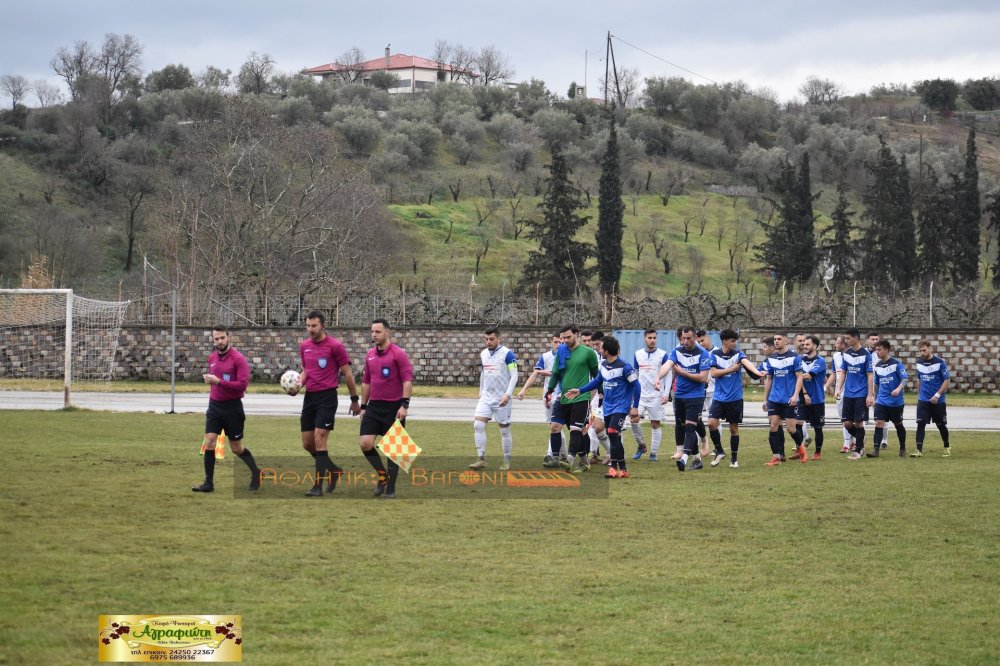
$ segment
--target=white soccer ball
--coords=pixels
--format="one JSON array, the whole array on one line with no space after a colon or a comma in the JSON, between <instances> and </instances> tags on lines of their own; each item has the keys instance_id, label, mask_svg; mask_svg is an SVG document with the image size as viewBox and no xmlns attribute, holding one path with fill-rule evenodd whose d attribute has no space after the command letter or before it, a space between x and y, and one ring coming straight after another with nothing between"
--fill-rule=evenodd
<instances>
[{"instance_id":1,"label":"white soccer ball","mask_svg":"<svg viewBox=\"0 0 1000 666\"><path fill-rule=\"evenodd\" d=\"M297 387L300 380L300 374L296 371L292 370L288 370L280 377L280 385L285 392L288 392Z\"/></svg>"}]
</instances>

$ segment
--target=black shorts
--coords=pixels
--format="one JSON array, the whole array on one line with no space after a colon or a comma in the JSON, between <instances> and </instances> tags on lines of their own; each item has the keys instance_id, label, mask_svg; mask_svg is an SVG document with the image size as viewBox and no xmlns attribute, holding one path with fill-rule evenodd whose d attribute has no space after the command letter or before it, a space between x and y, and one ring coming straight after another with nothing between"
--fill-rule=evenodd
<instances>
[{"instance_id":1,"label":"black shorts","mask_svg":"<svg viewBox=\"0 0 1000 666\"><path fill-rule=\"evenodd\" d=\"M724 401L713 400L709 410L709 419L717 419L732 424L739 424L743 422L744 404L744 400Z\"/></svg>"},{"instance_id":2,"label":"black shorts","mask_svg":"<svg viewBox=\"0 0 1000 666\"><path fill-rule=\"evenodd\" d=\"M815 428L820 428L825 426L825 403L818 403L808 404L800 403L797 408L796 414L796 418L806 423Z\"/></svg>"},{"instance_id":3,"label":"black shorts","mask_svg":"<svg viewBox=\"0 0 1000 666\"><path fill-rule=\"evenodd\" d=\"M241 399L224 401L210 400L208 409L206 413L206 421L205 432L218 435L224 430L228 438L233 441L240 441L244 435L245 415Z\"/></svg>"},{"instance_id":4,"label":"black shorts","mask_svg":"<svg viewBox=\"0 0 1000 666\"><path fill-rule=\"evenodd\" d=\"M557 424L566 425L571 429L584 430L588 420L589 400L576 401L578 402L566 403L559 402L553 409L551 421Z\"/></svg>"},{"instance_id":5,"label":"black shorts","mask_svg":"<svg viewBox=\"0 0 1000 666\"><path fill-rule=\"evenodd\" d=\"M797 418L796 413L796 407L793 406L787 403L781 403L768 400L767 409L768 416L779 416L784 420Z\"/></svg>"},{"instance_id":6,"label":"black shorts","mask_svg":"<svg viewBox=\"0 0 1000 666\"><path fill-rule=\"evenodd\" d=\"M605 415L604 422L605 420L606 429L609 434L620 434L624 429L626 420L628 419L628 414L624 413L614 413L616 414Z\"/></svg>"},{"instance_id":7,"label":"black shorts","mask_svg":"<svg viewBox=\"0 0 1000 666\"><path fill-rule=\"evenodd\" d=\"M916 423L925 423L933 422L939 425L947 425L947 413L946 404L940 400L937 404L927 401L918 401Z\"/></svg>"},{"instance_id":8,"label":"black shorts","mask_svg":"<svg viewBox=\"0 0 1000 666\"><path fill-rule=\"evenodd\" d=\"M868 418L868 410L865 397L859 397L855 398L849 397L844 397L843 400L841 414L842 420L846 422L867 422Z\"/></svg>"},{"instance_id":9,"label":"black shorts","mask_svg":"<svg viewBox=\"0 0 1000 666\"><path fill-rule=\"evenodd\" d=\"M300 421L301 432L310 432L316 429L333 430L338 401L336 388L319 391L308 391L305 396Z\"/></svg>"},{"instance_id":10,"label":"black shorts","mask_svg":"<svg viewBox=\"0 0 1000 666\"><path fill-rule=\"evenodd\" d=\"M402 405L402 401L385 401L376 400L367 402L367 406L363 412L360 427L360 436L367 436L373 435L378 436L385 435L395 422L398 411ZM405 428L405 418L400 422Z\"/></svg>"},{"instance_id":11,"label":"black shorts","mask_svg":"<svg viewBox=\"0 0 1000 666\"><path fill-rule=\"evenodd\" d=\"M903 414L904 406L889 406L876 403L874 406L874 421L883 421L895 423L902 420Z\"/></svg>"},{"instance_id":12,"label":"black shorts","mask_svg":"<svg viewBox=\"0 0 1000 666\"><path fill-rule=\"evenodd\" d=\"M675 397L673 404L676 425L684 425L687 421L696 422L701 419L701 414L704 408L705 397L687 398L679 398Z\"/></svg>"}]
</instances>

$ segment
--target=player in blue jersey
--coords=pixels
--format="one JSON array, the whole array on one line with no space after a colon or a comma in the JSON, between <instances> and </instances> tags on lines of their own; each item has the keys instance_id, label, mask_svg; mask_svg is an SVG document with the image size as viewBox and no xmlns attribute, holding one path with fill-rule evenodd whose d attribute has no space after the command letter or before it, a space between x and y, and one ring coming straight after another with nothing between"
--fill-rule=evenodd
<instances>
[{"instance_id":1,"label":"player in blue jersey","mask_svg":"<svg viewBox=\"0 0 1000 666\"><path fill-rule=\"evenodd\" d=\"M774 343L775 351L766 359L767 375L765 379L763 409L769 416L769 442L773 457L765 466L779 466L785 459L784 435L781 429L782 419L795 444L797 458L804 463L807 459L801 432L797 429L796 410L803 382L803 376L801 358L792 350L788 348L788 338L784 333L774 334Z\"/></svg>"},{"instance_id":2,"label":"player in blue jersey","mask_svg":"<svg viewBox=\"0 0 1000 666\"><path fill-rule=\"evenodd\" d=\"M655 391L662 389L661 381L672 369L675 373L677 389L674 399L675 427L675 438L679 439L683 433L683 452L680 458L675 461L679 471L684 472L690 459L694 459L689 469L698 470L704 467L698 447L697 423L703 409L711 360L709 353L695 343L695 329L685 325L681 330L680 340L681 344L671 351L667 362L660 367L654 387Z\"/></svg>"},{"instance_id":3,"label":"player in blue jersey","mask_svg":"<svg viewBox=\"0 0 1000 666\"><path fill-rule=\"evenodd\" d=\"M950 457L951 450L947 425L946 394L950 384L950 374L946 362L934 353L931 343L926 339L921 339L918 344L919 356L916 362L916 369L919 382L919 388L917 408L917 419L916 450L910 457L921 457L922 453L926 424L932 421L936 424L942 438L944 447L943 457Z\"/></svg>"},{"instance_id":4,"label":"player in blue jersey","mask_svg":"<svg viewBox=\"0 0 1000 666\"><path fill-rule=\"evenodd\" d=\"M710 452L708 435L706 426L703 420L699 419L696 429L699 438L700 452L703 457L707 457ZM702 329L696 329L696 340L699 346L706 350L710 355L718 349L714 344L710 336L706 330ZM705 414L709 413L713 399L715 386L715 381L710 375L706 387L706 395L704 409Z\"/></svg>"},{"instance_id":5,"label":"player in blue jersey","mask_svg":"<svg viewBox=\"0 0 1000 666\"><path fill-rule=\"evenodd\" d=\"M904 393L908 375L902 362L891 355L892 346L890 342L881 338L876 344L877 363L873 366L877 388L874 410L874 417L876 424L874 434L874 450L866 456L871 458L879 457L882 441L882 437L887 421L894 424L899 441L899 457L905 457L906 453L905 443L906 431L903 423Z\"/></svg>"},{"instance_id":6,"label":"player in blue jersey","mask_svg":"<svg viewBox=\"0 0 1000 666\"><path fill-rule=\"evenodd\" d=\"M880 334L876 331L870 331L867 335L867 347L872 357L873 367L878 363L877 346L878 342L882 339ZM889 439L888 434L888 426L883 427L881 449L887 448ZM876 385L876 400L877 402L877 398L878 389ZM876 378L876 383L877 385L877 376Z\"/></svg>"},{"instance_id":7,"label":"player in blue jersey","mask_svg":"<svg viewBox=\"0 0 1000 666\"><path fill-rule=\"evenodd\" d=\"M638 407L641 390L638 374L632 366L619 358L620 344L614 336L608 336L603 339L602 350L603 359L596 377L582 387L567 391L567 398L571 399L583 392L601 389L603 393L603 411L607 434L610 441L611 466L605 476L609 478L628 478L629 474L626 465L624 448L621 437L627 418L638 416Z\"/></svg>"},{"instance_id":8,"label":"player in blue jersey","mask_svg":"<svg viewBox=\"0 0 1000 666\"><path fill-rule=\"evenodd\" d=\"M845 333L845 342L847 346L843 353L843 374L838 377L836 395L838 400L843 396L842 416L844 427L848 429L855 442L853 451L848 458L852 460L858 460L864 457L865 424L868 419L868 408L872 406L875 398L873 365L870 352L862 347L860 331L856 328L850 328Z\"/></svg>"},{"instance_id":9,"label":"player in blue jersey","mask_svg":"<svg viewBox=\"0 0 1000 666\"><path fill-rule=\"evenodd\" d=\"M812 460L820 460L824 441L825 409L825 385L827 370L827 365L825 359L817 353L821 342L816 335L806 335L801 345L802 349L803 390L802 397L798 410L798 418L801 425L807 423L812 427L815 449Z\"/></svg>"},{"instance_id":10,"label":"player in blue jersey","mask_svg":"<svg viewBox=\"0 0 1000 666\"><path fill-rule=\"evenodd\" d=\"M730 467L738 469L738 453L740 440L739 427L743 419L744 402L741 370L745 369L750 376L758 379L761 375L744 353L737 348L738 334L733 330L727 329L720 332L723 347L714 349L711 353L711 362L710 377L714 378L715 390L709 410L709 434L714 446L714 454L711 466L718 466L726 456L721 444L720 421L724 418L729 425L731 458Z\"/></svg>"}]
</instances>

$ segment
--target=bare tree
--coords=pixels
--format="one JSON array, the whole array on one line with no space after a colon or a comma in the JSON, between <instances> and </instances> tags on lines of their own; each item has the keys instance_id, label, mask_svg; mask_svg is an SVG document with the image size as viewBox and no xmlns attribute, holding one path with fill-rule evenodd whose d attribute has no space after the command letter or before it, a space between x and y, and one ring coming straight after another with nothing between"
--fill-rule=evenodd
<instances>
[{"instance_id":1,"label":"bare tree","mask_svg":"<svg viewBox=\"0 0 1000 666\"><path fill-rule=\"evenodd\" d=\"M705 199L703 203L700 211L698 220L699 224L699 237L703 236L707 225L708 218L706 209L709 199Z\"/></svg>"},{"instance_id":2,"label":"bare tree","mask_svg":"<svg viewBox=\"0 0 1000 666\"><path fill-rule=\"evenodd\" d=\"M515 71L509 57L492 44L481 48L475 57L474 63L480 76L480 80L483 85L488 85L509 79L514 76Z\"/></svg>"},{"instance_id":3,"label":"bare tree","mask_svg":"<svg viewBox=\"0 0 1000 666\"><path fill-rule=\"evenodd\" d=\"M252 51L245 62L243 63L237 76L238 87L241 92L255 94L261 94L268 91L269 83L274 70L275 62L269 54L262 54Z\"/></svg>"},{"instance_id":4,"label":"bare tree","mask_svg":"<svg viewBox=\"0 0 1000 666\"><path fill-rule=\"evenodd\" d=\"M33 84L33 90L39 105L44 108L62 103L63 99L62 93L57 86L44 79L37 79Z\"/></svg>"},{"instance_id":5,"label":"bare tree","mask_svg":"<svg viewBox=\"0 0 1000 666\"><path fill-rule=\"evenodd\" d=\"M481 227L484 223L488 219L499 210L502 204L498 201L492 199L482 205L481 206L479 201L474 202L474 207L477 219L477 226Z\"/></svg>"},{"instance_id":6,"label":"bare tree","mask_svg":"<svg viewBox=\"0 0 1000 666\"><path fill-rule=\"evenodd\" d=\"M111 126L120 114L123 100L139 87L140 81L143 47L133 35L126 34L107 33L100 50L96 55L95 69L102 85L97 87L101 119L106 126Z\"/></svg>"},{"instance_id":7,"label":"bare tree","mask_svg":"<svg viewBox=\"0 0 1000 666\"><path fill-rule=\"evenodd\" d=\"M703 253L695 246L691 244L687 250L690 271L688 281L686 287L688 296L693 292L697 294L701 292L703 281L703 271L705 258Z\"/></svg>"},{"instance_id":8,"label":"bare tree","mask_svg":"<svg viewBox=\"0 0 1000 666\"><path fill-rule=\"evenodd\" d=\"M490 245L490 239L486 233L479 233L480 245L477 249L476 254L475 275L478 276L479 274L481 260L484 259L488 252Z\"/></svg>"},{"instance_id":9,"label":"bare tree","mask_svg":"<svg viewBox=\"0 0 1000 666\"><path fill-rule=\"evenodd\" d=\"M457 203L459 199L461 188L461 179L459 179L453 187L449 182L448 187L452 195L454 203Z\"/></svg>"},{"instance_id":10,"label":"bare tree","mask_svg":"<svg viewBox=\"0 0 1000 666\"><path fill-rule=\"evenodd\" d=\"M843 89L841 85L829 79L820 78L815 76L809 76L803 84L798 89L809 104L820 104L836 102L843 95Z\"/></svg>"},{"instance_id":11,"label":"bare tree","mask_svg":"<svg viewBox=\"0 0 1000 666\"><path fill-rule=\"evenodd\" d=\"M687 243L689 238L689 233L691 224L695 218L691 216L685 216L682 220L683 229L684 233L684 242Z\"/></svg>"},{"instance_id":12,"label":"bare tree","mask_svg":"<svg viewBox=\"0 0 1000 666\"><path fill-rule=\"evenodd\" d=\"M718 213L716 221L716 230L717 248L719 252L721 252L722 246L722 242L725 236L728 226L726 217L721 209Z\"/></svg>"},{"instance_id":13,"label":"bare tree","mask_svg":"<svg viewBox=\"0 0 1000 666\"><path fill-rule=\"evenodd\" d=\"M361 81L364 73L364 64L366 61L365 52L357 46L353 46L339 56L335 62L337 69L336 76L345 82L350 83L356 83Z\"/></svg>"},{"instance_id":14,"label":"bare tree","mask_svg":"<svg viewBox=\"0 0 1000 666\"><path fill-rule=\"evenodd\" d=\"M617 69L617 81L614 72L609 73L607 84L608 98L614 100L620 108L635 108L641 103L641 94L642 80L637 68L624 68ZM603 95L605 91L605 83L603 79L599 83L599 89Z\"/></svg>"},{"instance_id":15,"label":"bare tree","mask_svg":"<svg viewBox=\"0 0 1000 666\"><path fill-rule=\"evenodd\" d=\"M636 251L636 261L641 261L641 255L645 247L648 236L644 234L637 228L633 228L632 232L634 244Z\"/></svg>"},{"instance_id":16,"label":"bare tree","mask_svg":"<svg viewBox=\"0 0 1000 666\"><path fill-rule=\"evenodd\" d=\"M87 41L76 41L72 48L60 47L51 61L50 65L54 72L65 81L70 93L71 99L76 100L82 97L85 84L89 78L95 75L97 55L93 49Z\"/></svg>"},{"instance_id":17,"label":"bare tree","mask_svg":"<svg viewBox=\"0 0 1000 666\"><path fill-rule=\"evenodd\" d=\"M26 77L19 75L7 75L0 76L0 91L4 92L11 97L12 103L12 109L16 108L17 104L22 100L30 89L30 83Z\"/></svg>"}]
</instances>

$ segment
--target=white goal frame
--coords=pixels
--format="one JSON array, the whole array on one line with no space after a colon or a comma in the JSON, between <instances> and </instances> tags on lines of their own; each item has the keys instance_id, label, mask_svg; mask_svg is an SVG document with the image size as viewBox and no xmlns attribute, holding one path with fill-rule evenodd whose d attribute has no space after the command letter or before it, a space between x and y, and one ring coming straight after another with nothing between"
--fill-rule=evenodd
<instances>
[{"instance_id":1,"label":"white goal frame","mask_svg":"<svg viewBox=\"0 0 1000 666\"><path fill-rule=\"evenodd\" d=\"M64 362L64 408L71 407L72 359L72 335L73 325L72 321L73 307L73 289L0 289L0 294L17 294L32 295L53 294L66 295Z\"/></svg>"}]
</instances>

